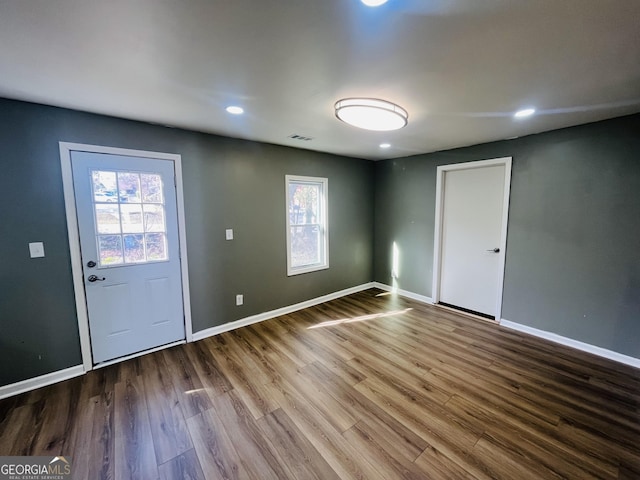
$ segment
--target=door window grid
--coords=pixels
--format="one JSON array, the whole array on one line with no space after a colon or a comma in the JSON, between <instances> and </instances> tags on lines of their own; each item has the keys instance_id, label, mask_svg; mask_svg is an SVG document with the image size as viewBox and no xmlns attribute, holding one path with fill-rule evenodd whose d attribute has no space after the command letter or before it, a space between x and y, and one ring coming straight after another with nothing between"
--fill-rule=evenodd
<instances>
[{"instance_id":1,"label":"door window grid","mask_svg":"<svg viewBox=\"0 0 640 480\"><path fill-rule=\"evenodd\" d=\"M162 176L157 173L146 173L123 171L93 170L91 176L95 221L95 232L100 266L103 267L164 261L168 260L165 213Z\"/></svg>"}]
</instances>

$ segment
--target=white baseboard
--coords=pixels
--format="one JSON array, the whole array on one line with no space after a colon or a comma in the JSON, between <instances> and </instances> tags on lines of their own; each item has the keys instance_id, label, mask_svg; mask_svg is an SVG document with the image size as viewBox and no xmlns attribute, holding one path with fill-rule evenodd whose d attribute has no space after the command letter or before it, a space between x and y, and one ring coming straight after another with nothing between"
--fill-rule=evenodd
<instances>
[{"instance_id":1,"label":"white baseboard","mask_svg":"<svg viewBox=\"0 0 640 480\"><path fill-rule=\"evenodd\" d=\"M16 395L32 390L53 384L65 380L79 376L84 374L85 372L83 365L79 365L54 372L15 383L0 387L0 399Z\"/></svg>"},{"instance_id":2,"label":"white baseboard","mask_svg":"<svg viewBox=\"0 0 640 480\"><path fill-rule=\"evenodd\" d=\"M567 346L628 365L636 368L640 368L640 359L615 352L607 349L582 342L566 337L560 335L502 319L500 325L510 329L522 332L560 344Z\"/></svg>"},{"instance_id":3,"label":"white baseboard","mask_svg":"<svg viewBox=\"0 0 640 480\"><path fill-rule=\"evenodd\" d=\"M400 289L381 283L377 282L373 282L373 287L377 288L403 296L423 303L429 304L433 304L433 300L432 298L405 290Z\"/></svg>"},{"instance_id":4,"label":"white baseboard","mask_svg":"<svg viewBox=\"0 0 640 480\"><path fill-rule=\"evenodd\" d=\"M372 288L374 287L374 282L368 283L346 289L329 294L285 307L262 313L217 326L198 331L193 333L193 341L199 340L222 333L284 315L313 306L348 295Z\"/></svg>"}]
</instances>

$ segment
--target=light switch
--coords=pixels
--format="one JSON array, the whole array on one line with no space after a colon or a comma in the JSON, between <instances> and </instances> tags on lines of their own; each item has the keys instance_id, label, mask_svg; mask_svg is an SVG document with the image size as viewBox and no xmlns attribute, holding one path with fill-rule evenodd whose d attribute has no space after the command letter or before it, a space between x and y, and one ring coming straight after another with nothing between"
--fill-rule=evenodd
<instances>
[{"instance_id":1,"label":"light switch","mask_svg":"<svg viewBox=\"0 0 640 480\"><path fill-rule=\"evenodd\" d=\"M226 237L226 240L233 240L233 229L226 229L225 233Z\"/></svg>"},{"instance_id":2,"label":"light switch","mask_svg":"<svg viewBox=\"0 0 640 480\"><path fill-rule=\"evenodd\" d=\"M43 242L31 242L33 243L29 243L29 247L30 255L31 258L36 258L45 257L44 246Z\"/></svg>"}]
</instances>

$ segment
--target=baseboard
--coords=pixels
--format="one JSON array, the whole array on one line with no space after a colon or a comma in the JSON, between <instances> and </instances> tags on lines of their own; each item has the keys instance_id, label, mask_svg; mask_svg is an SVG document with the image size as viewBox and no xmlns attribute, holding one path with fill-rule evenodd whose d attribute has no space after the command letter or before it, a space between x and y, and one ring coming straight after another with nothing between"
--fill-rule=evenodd
<instances>
[{"instance_id":1,"label":"baseboard","mask_svg":"<svg viewBox=\"0 0 640 480\"><path fill-rule=\"evenodd\" d=\"M429 297L418 294L405 290L400 289L381 283L377 282L373 282L373 287L377 288L403 296L423 303L429 304L433 304L433 299Z\"/></svg>"},{"instance_id":2,"label":"baseboard","mask_svg":"<svg viewBox=\"0 0 640 480\"><path fill-rule=\"evenodd\" d=\"M0 387L0 399L16 395L32 390L50 385L55 383L82 375L85 373L83 365L79 365L54 372L15 383Z\"/></svg>"},{"instance_id":3,"label":"baseboard","mask_svg":"<svg viewBox=\"0 0 640 480\"><path fill-rule=\"evenodd\" d=\"M624 364L640 369L640 359L615 352L607 349L582 342L547 331L541 330L531 327L502 319L500 325L510 329L525 333L586 352Z\"/></svg>"},{"instance_id":4,"label":"baseboard","mask_svg":"<svg viewBox=\"0 0 640 480\"><path fill-rule=\"evenodd\" d=\"M374 282L368 283L353 287L315 298L289 306L258 314L241 319L221 325L209 328L193 333L193 341L200 340L206 338L239 328L284 315L329 301L348 295L369 289L374 287Z\"/></svg>"}]
</instances>

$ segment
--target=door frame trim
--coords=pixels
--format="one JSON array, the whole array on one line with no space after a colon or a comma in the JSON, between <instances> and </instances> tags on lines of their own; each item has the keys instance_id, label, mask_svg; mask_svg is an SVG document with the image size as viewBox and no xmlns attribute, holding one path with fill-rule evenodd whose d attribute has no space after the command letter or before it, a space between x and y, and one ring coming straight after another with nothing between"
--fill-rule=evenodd
<instances>
[{"instance_id":1,"label":"door frame trim","mask_svg":"<svg viewBox=\"0 0 640 480\"><path fill-rule=\"evenodd\" d=\"M503 203L502 226L500 234L500 242L498 292L496 301L495 320L500 323L502 311L502 300L503 294L508 220L510 193L512 161L512 157L502 157L493 159L468 162L438 166L436 177L436 191L435 214L433 271L432 288L432 297L434 305L440 302L440 295L442 231L444 200L444 179L447 172L459 170L466 170L501 165L505 166L505 178L503 196Z\"/></svg>"},{"instance_id":2,"label":"door frame trim","mask_svg":"<svg viewBox=\"0 0 640 480\"><path fill-rule=\"evenodd\" d=\"M184 322L186 342L191 342L193 337L190 303L190 298L185 220L181 155L104 146L59 141L59 145L64 197L73 281L83 367L85 372L95 369L92 357L88 313L85 291L75 199L75 195L71 165L71 151L77 151L154 159L169 160L174 163L180 257Z\"/></svg>"}]
</instances>

